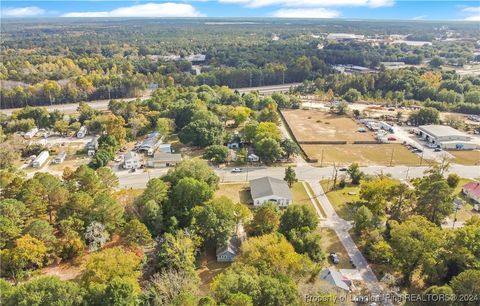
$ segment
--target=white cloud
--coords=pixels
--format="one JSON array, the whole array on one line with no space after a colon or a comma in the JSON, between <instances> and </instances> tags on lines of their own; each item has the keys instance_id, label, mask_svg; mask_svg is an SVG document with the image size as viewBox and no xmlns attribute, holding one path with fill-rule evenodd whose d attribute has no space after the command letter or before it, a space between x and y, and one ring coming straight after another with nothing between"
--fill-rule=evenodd
<instances>
[{"instance_id":1,"label":"white cloud","mask_svg":"<svg viewBox=\"0 0 480 306\"><path fill-rule=\"evenodd\" d=\"M425 20L427 17L427 15L419 15L421 16L417 16L413 18L411 19L413 20Z\"/></svg>"},{"instance_id":2,"label":"white cloud","mask_svg":"<svg viewBox=\"0 0 480 306\"><path fill-rule=\"evenodd\" d=\"M122 7L109 11L72 12L64 14L61 17L202 17L204 15L197 11L191 4L174 3L168 2L166 3L148 3L126 7Z\"/></svg>"},{"instance_id":3,"label":"white cloud","mask_svg":"<svg viewBox=\"0 0 480 306\"><path fill-rule=\"evenodd\" d=\"M480 6L478 7L466 7L462 9L462 12L468 16L465 19L465 20L470 21L480 21Z\"/></svg>"},{"instance_id":4,"label":"white cloud","mask_svg":"<svg viewBox=\"0 0 480 306\"><path fill-rule=\"evenodd\" d=\"M38 7L32 6L28 7L18 8L6 8L2 10L1 15L7 17L32 17L41 15L45 13L45 10Z\"/></svg>"},{"instance_id":5,"label":"white cloud","mask_svg":"<svg viewBox=\"0 0 480 306\"><path fill-rule=\"evenodd\" d=\"M244 4L245 6L253 8L270 6L277 5L289 7L318 7L338 6L336 7L345 6L366 6L374 8L378 7L391 6L395 4L395 0L293 0L295 1L289 0L218 0L222 3L227 3Z\"/></svg>"},{"instance_id":6,"label":"white cloud","mask_svg":"<svg viewBox=\"0 0 480 306\"><path fill-rule=\"evenodd\" d=\"M287 18L335 18L340 16L340 13L338 11L321 8L313 8L311 9L281 9L276 11L272 13L272 17Z\"/></svg>"}]
</instances>

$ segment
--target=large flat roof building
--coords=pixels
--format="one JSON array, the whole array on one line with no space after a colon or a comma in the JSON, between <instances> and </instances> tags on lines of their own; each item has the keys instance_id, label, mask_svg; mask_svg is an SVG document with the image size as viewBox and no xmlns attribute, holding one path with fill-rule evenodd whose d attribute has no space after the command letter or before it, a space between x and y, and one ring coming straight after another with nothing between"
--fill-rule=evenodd
<instances>
[{"instance_id":1,"label":"large flat roof building","mask_svg":"<svg viewBox=\"0 0 480 306\"><path fill-rule=\"evenodd\" d=\"M418 127L418 135L425 140L440 147L444 149L453 149L462 150L477 149L479 148L479 144L472 140L472 136L448 126L444 125L423 125Z\"/></svg>"}]
</instances>

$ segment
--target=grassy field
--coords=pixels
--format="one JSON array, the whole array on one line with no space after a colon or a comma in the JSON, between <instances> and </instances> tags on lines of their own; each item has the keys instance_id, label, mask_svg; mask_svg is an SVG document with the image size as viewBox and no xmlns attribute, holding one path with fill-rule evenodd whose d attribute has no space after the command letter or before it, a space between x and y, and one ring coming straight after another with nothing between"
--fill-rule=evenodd
<instances>
[{"instance_id":1,"label":"grassy field","mask_svg":"<svg viewBox=\"0 0 480 306\"><path fill-rule=\"evenodd\" d=\"M252 201L249 189L249 184L245 182L246 183L224 183L219 185L219 190L216 191L215 195L216 197L225 196L231 199L232 201L245 204L251 204Z\"/></svg>"},{"instance_id":2,"label":"grassy field","mask_svg":"<svg viewBox=\"0 0 480 306\"><path fill-rule=\"evenodd\" d=\"M317 232L321 235L322 248L327 256L332 252L336 252L339 257L340 263L334 266L340 269L350 269L351 267L349 261L349 257L346 251L334 230L327 228L319 228ZM329 265L333 265L329 257L327 260Z\"/></svg>"},{"instance_id":3,"label":"grassy field","mask_svg":"<svg viewBox=\"0 0 480 306\"><path fill-rule=\"evenodd\" d=\"M405 147L400 144L370 144L366 145L352 144L347 144L345 145L302 145L302 147L310 158L318 159L318 164L323 166L335 163L338 165L349 165L354 162L365 165L419 165L420 161L420 157L406 149ZM323 164L322 161L322 150L323 152ZM392 150L393 152L393 159L392 156Z\"/></svg>"},{"instance_id":4,"label":"grassy field","mask_svg":"<svg viewBox=\"0 0 480 306\"><path fill-rule=\"evenodd\" d=\"M346 141L350 142L356 140L374 140L374 136L372 132L361 133L357 131L361 126L351 119L345 116L341 116L318 110L284 110L283 113L289 125L297 140L302 141Z\"/></svg>"},{"instance_id":5,"label":"grassy field","mask_svg":"<svg viewBox=\"0 0 480 306\"><path fill-rule=\"evenodd\" d=\"M475 150L471 151L449 151L447 152L454 156L454 158L452 162L455 163L465 165L480 165L480 150Z\"/></svg>"},{"instance_id":6,"label":"grassy field","mask_svg":"<svg viewBox=\"0 0 480 306\"><path fill-rule=\"evenodd\" d=\"M359 186L347 186L343 189L333 190L329 191L333 183L327 180L321 180L320 183L332 205L334 206L335 210L340 217L346 220L353 220L354 217L353 210L348 203L359 199Z\"/></svg>"},{"instance_id":7,"label":"grassy field","mask_svg":"<svg viewBox=\"0 0 480 306\"><path fill-rule=\"evenodd\" d=\"M297 182L292 186L291 190L293 198L293 204L302 204L311 205L311 201L302 183L303 182Z\"/></svg>"}]
</instances>

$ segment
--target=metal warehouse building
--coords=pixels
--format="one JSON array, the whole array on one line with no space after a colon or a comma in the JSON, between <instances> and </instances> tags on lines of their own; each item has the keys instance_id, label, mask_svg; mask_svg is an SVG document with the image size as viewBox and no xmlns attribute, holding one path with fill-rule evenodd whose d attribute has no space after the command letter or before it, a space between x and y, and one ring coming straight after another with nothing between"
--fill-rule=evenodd
<instances>
[{"instance_id":1,"label":"metal warehouse building","mask_svg":"<svg viewBox=\"0 0 480 306\"><path fill-rule=\"evenodd\" d=\"M480 147L479 144L474 142L471 136L463 132L457 130L449 126L441 125L424 125L418 127L418 135L426 141L437 145L443 149L464 150L468 150L477 149Z\"/></svg>"}]
</instances>

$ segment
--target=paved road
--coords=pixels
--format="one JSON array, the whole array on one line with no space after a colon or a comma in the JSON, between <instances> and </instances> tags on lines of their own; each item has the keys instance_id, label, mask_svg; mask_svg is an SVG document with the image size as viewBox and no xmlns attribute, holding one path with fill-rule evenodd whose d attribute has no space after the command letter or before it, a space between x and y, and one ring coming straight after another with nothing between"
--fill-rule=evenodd
<instances>
[{"instance_id":1,"label":"paved road","mask_svg":"<svg viewBox=\"0 0 480 306\"><path fill-rule=\"evenodd\" d=\"M289 83L286 84L267 86L244 88L235 89L241 93L246 93L254 91L257 91L264 94L270 94L276 92L286 92L293 86L297 86L302 83ZM67 114L76 112L79 103L69 103L67 104L61 104L49 106L45 106L49 112L55 110L59 110ZM87 103L93 108L97 110L105 110L108 108L108 104L110 100L94 100ZM17 108L15 109L6 109L0 110L0 112L10 115L14 111L19 109ZM152 92L151 92L139 98L141 101L147 99L151 97ZM138 98L124 98L125 99L117 99L124 101L132 101Z\"/></svg>"},{"instance_id":2,"label":"paved road","mask_svg":"<svg viewBox=\"0 0 480 306\"><path fill-rule=\"evenodd\" d=\"M369 291L373 294L379 294L382 292L382 288L376 276L373 272L365 258L358 248L348 232L352 225L345 220L339 217L319 183L318 180L309 180L307 181L310 185L315 195L319 201L325 213L326 220L321 222L321 226L330 228L334 230L345 249L349 257L357 267L363 280Z\"/></svg>"}]
</instances>

